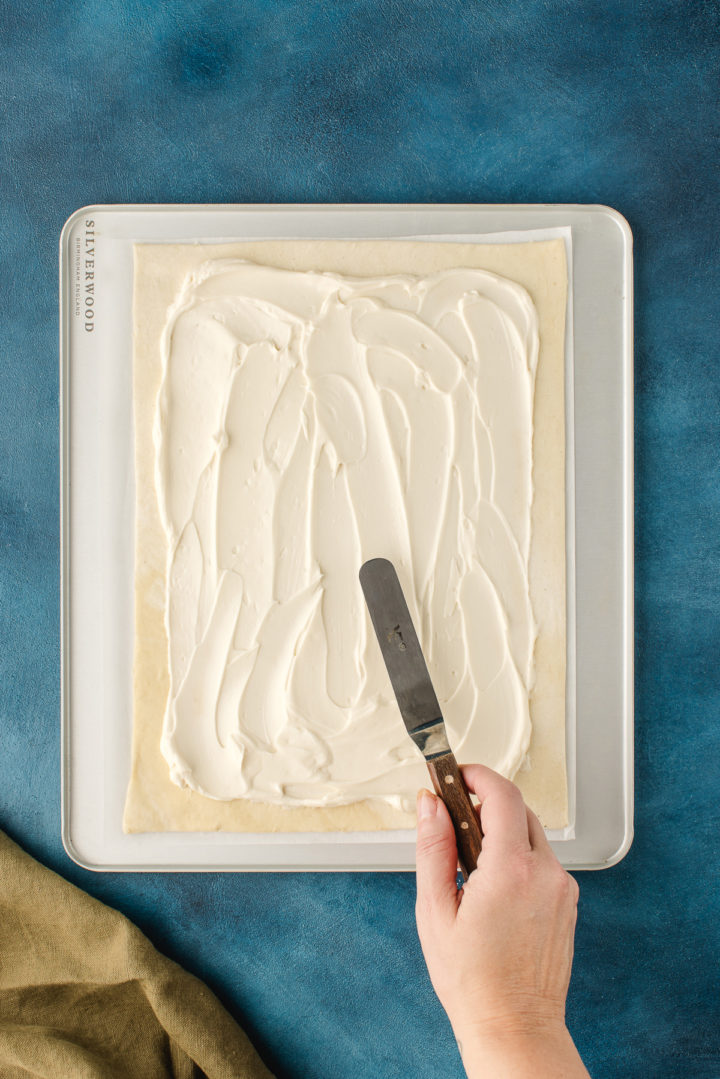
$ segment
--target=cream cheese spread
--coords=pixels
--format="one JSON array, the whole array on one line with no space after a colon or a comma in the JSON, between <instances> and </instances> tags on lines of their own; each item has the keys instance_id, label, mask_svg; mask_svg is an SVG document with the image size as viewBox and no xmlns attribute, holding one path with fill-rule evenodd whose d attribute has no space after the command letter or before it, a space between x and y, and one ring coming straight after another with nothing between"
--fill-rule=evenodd
<instances>
[{"instance_id":1,"label":"cream cheese spread","mask_svg":"<svg viewBox=\"0 0 720 1079\"><path fill-rule=\"evenodd\" d=\"M422 277L403 275L359 279L328 273L286 271L237 260L216 259L189 275L167 318L162 340L163 372L155 419L156 490L168 547L166 609L170 686L161 744L173 781L215 799L245 798L289 806L331 806L373 797L407 810L428 772L403 726L362 597L357 570L369 557L388 557L396 566L446 721L450 743L460 760L480 760L510 777L520 768L531 737L529 707L536 628L529 598L528 565L531 536L533 404L539 333L534 305L520 285L481 270L457 269Z\"/></svg>"}]
</instances>

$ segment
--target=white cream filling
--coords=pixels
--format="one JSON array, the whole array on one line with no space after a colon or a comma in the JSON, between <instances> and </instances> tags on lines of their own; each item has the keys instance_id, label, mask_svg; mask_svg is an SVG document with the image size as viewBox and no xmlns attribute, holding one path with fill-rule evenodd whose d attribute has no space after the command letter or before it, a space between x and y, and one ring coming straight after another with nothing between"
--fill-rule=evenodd
<instances>
[{"instance_id":1,"label":"white cream filling","mask_svg":"<svg viewBox=\"0 0 720 1079\"><path fill-rule=\"evenodd\" d=\"M157 497L168 542L166 624L169 646L170 688L161 744L173 781L217 800L240 797L290 806L331 806L373 797L407 809L428 773L402 723L363 600L357 573L364 560L381 555L394 561L445 717L451 746L461 760L479 760L512 777L522 762L530 740L529 704L536 628L529 599L528 562L531 529L533 402L538 340L535 307L522 287L484 271L460 269L421 278L406 275L359 279L324 273L286 271L235 260L217 259L188 277L163 332L163 375L155 419Z\"/></svg>"}]
</instances>

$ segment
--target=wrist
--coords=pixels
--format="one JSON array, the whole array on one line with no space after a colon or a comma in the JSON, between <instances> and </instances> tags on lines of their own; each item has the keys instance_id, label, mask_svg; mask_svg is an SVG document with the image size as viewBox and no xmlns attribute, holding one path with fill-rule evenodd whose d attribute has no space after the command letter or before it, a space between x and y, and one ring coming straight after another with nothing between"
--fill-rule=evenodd
<instances>
[{"instance_id":1,"label":"wrist","mask_svg":"<svg viewBox=\"0 0 720 1079\"><path fill-rule=\"evenodd\" d=\"M469 1044L483 1043L500 1045L516 1040L561 1040L568 1035L563 1008L536 1002L522 1006L508 1007L498 1006L490 1010L486 1004L483 1015L477 1007L447 1010L455 1036Z\"/></svg>"},{"instance_id":2,"label":"wrist","mask_svg":"<svg viewBox=\"0 0 720 1079\"><path fill-rule=\"evenodd\" d=\"M502 1075L504 1079L557 1079L561 1076L571 1079L585 1079L588 1075L568 1030L564 1023L548 1024L541 1026L520 1023L515 1025L491 1026L472 1026L455 1032L461 1057L469 1079L481 1079L489 1075Z\"/></svg>"}]
</instances>

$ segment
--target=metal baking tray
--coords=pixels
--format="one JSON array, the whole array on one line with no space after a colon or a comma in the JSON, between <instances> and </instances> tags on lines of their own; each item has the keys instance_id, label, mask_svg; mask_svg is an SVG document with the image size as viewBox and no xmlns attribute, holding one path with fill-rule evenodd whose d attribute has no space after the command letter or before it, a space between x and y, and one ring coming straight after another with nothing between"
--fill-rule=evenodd
<instances>
[{"instance_id":1,"label":"metal baking tray","mask_svg":"<svg viewBox=\"0 0 720 1079\"><path fill-rule=\"evenodd\" d=\"M633 824L633 594L632 235L625 219L609 207L572 205L309 205L93 206L80 208L66 222L60 239L60 351L62 598L62 838L69 856L88 869L140 871L245 870L414 870L413 831L260 835L212 832L124 835L121 821L130 764L132 713L133 530L134 500L132 397L132 246L138 242L220 242L270 238L512 240L515 233L564 234L572 262L566 366L568 631L567 741L572 825L550 837L558 857L568 869L599 869L619 862L631 845Z\"/></svg>"}]
</instances>

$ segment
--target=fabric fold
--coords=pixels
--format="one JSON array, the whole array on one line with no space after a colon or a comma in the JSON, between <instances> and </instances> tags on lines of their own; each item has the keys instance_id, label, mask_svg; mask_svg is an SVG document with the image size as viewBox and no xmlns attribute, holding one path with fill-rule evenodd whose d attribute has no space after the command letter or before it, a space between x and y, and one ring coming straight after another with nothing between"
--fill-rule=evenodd
<instances>
[{"instance_id":1,"label":"fabric fold","mask_svg":"<svg viewBox=\"0 0 720 1079\"><path fill-rule=\"evenodd\" d=\"M248 1038L206 985L159 952L131 921L33 860L7 836L0 831L0 1074L6 1079L71 1076L75 1079L203 1079L273 1079Z\"/></svg>"}]
</instances>

